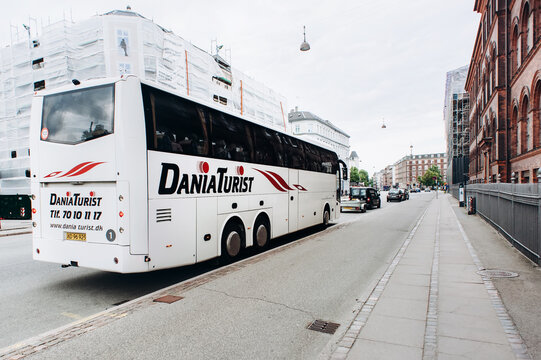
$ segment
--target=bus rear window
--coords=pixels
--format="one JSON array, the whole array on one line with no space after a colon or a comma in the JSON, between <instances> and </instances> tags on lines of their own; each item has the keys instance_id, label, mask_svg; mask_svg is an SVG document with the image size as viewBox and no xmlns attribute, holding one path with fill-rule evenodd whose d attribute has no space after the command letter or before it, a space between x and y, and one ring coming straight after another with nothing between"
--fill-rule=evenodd
<instances>
[{"instance_id":1,"label":"bus rear window","mask_svg":"<svg viewBox=\"0 0 541 360\"><path fill-rule=\"evenodd\" d=\"M66 144L77 144L113 133L114 103L114 84L78 90L46 96L44 97L42 117L41 140Z\"/></svg>"}]
</instances>

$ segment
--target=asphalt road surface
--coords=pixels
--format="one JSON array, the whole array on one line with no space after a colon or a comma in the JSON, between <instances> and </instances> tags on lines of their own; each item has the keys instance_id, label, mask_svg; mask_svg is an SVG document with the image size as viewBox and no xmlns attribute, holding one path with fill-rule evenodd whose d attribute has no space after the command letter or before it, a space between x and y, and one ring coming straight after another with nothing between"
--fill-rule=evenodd
<instances>
[{"instance_id":1,"label":"asphalt road surface","mask_svg":"<svg viewBox=\"0 0 541 360\"><path fill-rule=\"evenodd\" d=\"M353 313L383 273L417 220L436 193L410 194L410 200L399 203L387 203L382 193L382 208L361 213L344 213L336 224L323 231L312 229L278 239L267 253L258 255L265 259L192 290L183 301L181 313L169 314L158 306L142 310L113 325L122 327L122 321L140 322L157 336L159 332L182 324L186 332L182 334L184 355L197 354L201 358L253 358L254 354L264 358L313 358L325 350L330 338L317 333L307 332L306 325L311 319L319 318L343 324L345 328ZM0 301L2 308L0 315L0 348L8 346L168 286L206 273L219 267L215 260L193 266L141 274L124 275L78 268L61 269L59 265L32 261L31 255L31 235L0 237ZM95 330L95 342L80 344L81 354L91 354L97 343L107 346L111 341L127 342L131 332L137 332L137 324L118 332L118 338L113 339ZM136 347L126 346L120 358L137 358ZM166 353L168 346L175 346L166 342L154 351ZM237 341L227 341L236 328L239 332ZM251 348L239 357L239 348ZM289 278L288 274L300 272L304 275ZM62 355L53 350L49 356ZM58 351L65 351L60 343ZM282 246L287 248L282 251L276 251ZM161 325L155 326L159 318Z\"/></svg>"}]
</instances>

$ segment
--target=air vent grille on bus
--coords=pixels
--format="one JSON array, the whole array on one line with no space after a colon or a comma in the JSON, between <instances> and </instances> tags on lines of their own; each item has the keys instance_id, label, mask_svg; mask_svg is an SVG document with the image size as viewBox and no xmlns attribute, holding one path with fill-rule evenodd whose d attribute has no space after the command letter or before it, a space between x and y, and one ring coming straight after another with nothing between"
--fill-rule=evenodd
<instances>
[{"instance_id":1,"label":"air vent grille on bus","mask_svg":"<svg viewBox=\"0 0 541 360\"><path fill-rule=\"evenodd\" d=\"M172 221L172 212L171 208L166 208L168 209L157 209L156 212L156 222Z\"/></svg>"}]
</instances>

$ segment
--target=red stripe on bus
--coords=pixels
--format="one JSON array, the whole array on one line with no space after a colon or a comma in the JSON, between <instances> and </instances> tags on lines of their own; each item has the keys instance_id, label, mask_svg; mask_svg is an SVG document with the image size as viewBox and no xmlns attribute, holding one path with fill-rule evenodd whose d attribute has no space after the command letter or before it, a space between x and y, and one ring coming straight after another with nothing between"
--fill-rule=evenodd
<instances>
[{"instance_id":1,"label":"red stripe on bus","mask_svg":"<svg viewBox=\"0 0 541 360\"><path fill-rule=\"evenodd\" d=\"M282 192L286 192L286 190L280 187L281 186L277 183L275 179L265 172L262 171L254 168L254 169L264 175L274 187L278 190Z\"/></svg>"},{"instance_id":2,"label":"red stripe on bus","mask_svg":"<svg viewBox=\"0 0 541 360\"><path fill-rule=\"evenodd\" d=\"M77 176L85 173L97 166L105 162L98 162L96 163L92 163L94 164L87 165L83 168L77 172L69 176L70 177Z\"/></svg>"},{"instance_id":3,"label":"red stripe on bus","mask_svg":"<svg viewBox=\"0 0 541 360\"><path fill-rule=\"evenodd\" d=\"M294 190L294 189L290 187L284 179L279 175L273 172L269 171L266 172L270 174L280 183L281 187L282 186L286 189L290 190Z\"/></svg>"},{"instance_id":4,"label":"red stripe on bus","mask_svg":"<svg viewBox=\"0 0 541 360\"><path fill-rule=\"evenodd\" d=\"M90 164L93 162L86 162L79 164L74 167L66 173L64 175L60 176L60 178L63 177L70 175L75 172L77 171L88 164Z\"/></svg>"}]
</instances>

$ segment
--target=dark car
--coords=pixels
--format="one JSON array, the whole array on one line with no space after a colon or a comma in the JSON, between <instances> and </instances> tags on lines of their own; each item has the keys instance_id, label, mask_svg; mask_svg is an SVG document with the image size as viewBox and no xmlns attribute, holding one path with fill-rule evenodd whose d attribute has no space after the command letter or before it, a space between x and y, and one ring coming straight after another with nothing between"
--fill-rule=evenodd
<instances>
[{"instance_id":1,"label":"dark car","mask_svg":"<svg viewBox=\"0 0 541 360\"><path fill-rule=\"evenodd\" d=\"M350 190L350 199L355 198L361 199L366 201L366 209L372 209L375 207L380 208L381 204L380 193L375 188L369 187L351 187Z\"/></svg>"},{"instance_id":2,"label":"dark car","mask_svg":"<svg viewBox=\"0 0 541 360\"><path fill-rule=\"evenodd\" d=\"M404 198L404 193L402 189L390 189L387 196L387 202L394 201L402 201Z\"/></svg>"}]
</instances>

